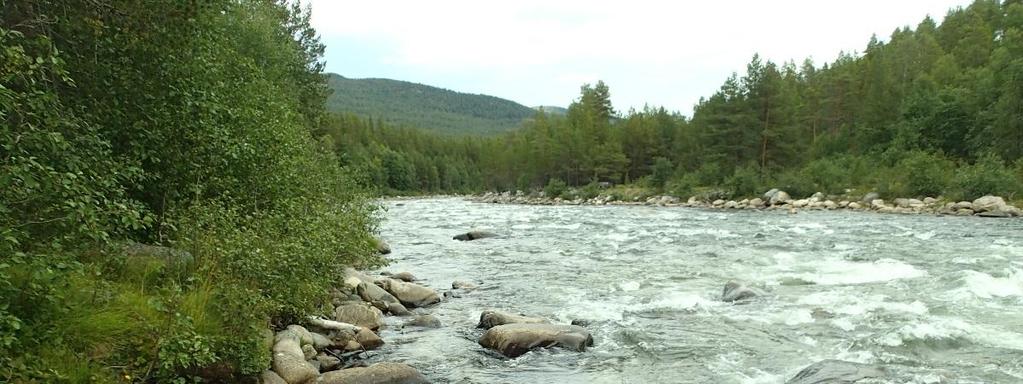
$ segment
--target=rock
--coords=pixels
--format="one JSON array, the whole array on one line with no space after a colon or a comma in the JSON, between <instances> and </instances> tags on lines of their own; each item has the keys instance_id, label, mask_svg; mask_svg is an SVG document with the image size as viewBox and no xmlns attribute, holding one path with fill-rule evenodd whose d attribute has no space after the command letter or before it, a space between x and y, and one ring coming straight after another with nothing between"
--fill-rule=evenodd
<instances>
[{"instance_id":1,"label":"rock","mask_svg":"<svg viewBox=\"0 0 1023 384\"><path fill-rule=\"evenodd\" d=\"M319 364L319 368L320 372L326 372L335 370L339 368L341 364L341 360L336 357L328 355L324 353L319 353L315 358Z\"/></svg>"},{"instance_id":2,"label":"rock","mask_svg":"<svg viewBox=\"0 0 1023 384\"><path fill-rule=\"evenodd\" d=\"M962 209L973 209L973 203L968 201L961 201L954 204L953 209L957 210Z\"/></svg>"},{"instance_id":3,"label":"rock","mask_svg":"<svg viewBox=\"0 0 1023 384\"><path fill-rule=\"evenodd\" d=\"M363 349L369 350L378 348L384 344L384 341L375 333L369 329L363 328L355 334L355 341L361 345Z\"/></svg>"},{"instance_id":4,"label":"rock","mask_svg":"<svg viewBox=\"0 0 1023 384\"><path fill-rule=\"evenodd\" d=\"M590 321L589 320L581 319L574 319L571 321L571 325L583 327L589 326L590 325Z\"/></svg>"},{"instance_id":5,"label":"rock","mask_svg":"<svg viewBox=\"0 0 1023 384\"><path fill-rule=\"evenodd\" d=\"M725 202L725 201L721 199L717 199L712 202L712 205L716 207L722 206Z\"/></svg>"},{"instance_id":6,"label":"rock","mask_svg":"<svg viewBox=\"0 0 1023 384\"><path fill-rule=\"evenodd\" d=\"M312 345L312 335L302 327L293 325L275 335L275 341L273 349L272 368L283 380L289 384L306 383L319 375L319 370L313 365L307 361L302 345Z\"/></svg>"},{"instance_id":7,"label":"rock","mask_svg":"<svg viewBox=\"0 0 1023 384\"><path fill-rule=\"evenodd\" d=\"M971 209L961 209L956 211L956 215L959 216L970 216L974 215L974 211Z\"/></svg>"},{"instance_id":8,"label":"rock","mask_svg":"<svg viewBox=\"0 0 1023 384\"><path fill-rule=\"evenodd\" d=\"M979 217L996 218L1009 218L1013 215L1006 211L988 211L986 212L975 213Z\"/></svg>"},{"instance_id":9,"label":"rock","mask_svg":"<svg viewBox=\"0 0 1023 384\"><path fill-rule=\"evenodd\" d=\"M324 373L315 383L318 384L425 384L430 383L416 369L408 365L399 363L388 363L379 363L366 367L358 367Z\"/></svg>"},{"instance_id":10,"label":"rock","mask_svg":"<svg viewBox=\"0 0 1023 384\"><path fill-rule=\"evenodd\" d=\"M258 381L259 384L289 384L274 371L269 370L265 370L264 372L260 374Z\"/></svg>"},{"instance_id":11,"label":"rock","mask_svg":"<svg viewBox=\"0 0 1023 384\"><path fill-rule=\"evenodd\" d=\"M415 317L404 325L408 326L412 326L428 328L440 328L442 325L440 320L436 316L432 315L420 315Z\"/></svg>"},{"instance_id":12,"label":"rock","mask_svg":"<svg viewBox=\"0 0 1023 384\"><path fill-rule=\"evenodd\" d=\"M385 310L395 315L408 315L411 313L402 304L399 300L385 290L375 284L373 279L353 269L349 268L345 270L345 284L350 286L353 282L360 298L381 310Z\"/></svg>"},{"instance_id":13,"label":"rock","mask_svg":"<svg viewBox=\"0 0 1023 384\"><path fill-rule=\"evenodd\" d=\"M470 282L464 281L456 281L452 282L452 289L467 290L474 290L478 288L479 287L475 284Z\"/></svg>"},{"instance_id":14,"label":"rock","mask_svg":"<svg viewBox=\"0 0 1023 384\"><path fill-rule=\"evenodd\" d=\"M722 301L731 302L741 301L754 298L759 295L756 291L739 282L733 281L729 281L725 286L722 293Z\"/></svg>"},{"instance_id":15,"label":"rock","mask_svg":"<svg viewBox=\"0 0 1023 384\"><path fill-rule=\"evenodd\" d=\"M880 209L886 207L884 200L880 199L875 199L870 202L870 204L871 208L876 209Z\"/></svg>"},{"instance_id":16,"label":"rock","mask_svg":"<svg viewBox=\"0 0 1023 384\"><path fill-rule=\"evenodd\" d=\"M860 201L861 204L866 205L871 205L874 200L876 200L880 199L880 195L878 193L874 192L870 192L865 195Z\"/></svg>"},{"instance_id":17,"label":"rock","mask_svg":"<svg viewBox=\"0 0 1023 384\"><path fill-rule=\"evenodd\" d=\"M826 196L821 192L816 192L809 198L812 200L818 201L822 201L825 200Z\"/></svg>"},{"instance_id":18,"label":"rock","mask_svg":"<svg viewBox=\"0 0 1023 384\"><path fill-rule=\"evenodd\" d=\"M517 315L501 311L486 310L482 312L480 318L477 328L488 329L501 325L512 324L545 324L549 323L546 319Z\"/></svg>"},{"instance_id":19,"label":"rock","mask_svg":"<svg viewBox=\"0 0 1023 384\"><path fill-rule=\"evenodd\" d=\"M691 206L694 206L699 204L700 202L697 196L692 196L687 200L687 204Z\"/></svg>"},{"instance_id":20,"label":"rock","mask_svg":"<svg viewBox=\"0 0 1023 384\"><path fill-rule=\"evenodd\" d=\"M886 376L884 370L878 367L871 365L835 360L824 360L813 364L803 369L794 377L785 383L788 384L851 384L864 379L871 378L878 378Z\"/></svg>"},{"instance_id":21,"label":"rock","mask_svg":"<svg viewBox=\"0 0 1023 384\"><path fill-rule=\"evenodd\" d=\"M435 290L416 284L393 279L381 279L376 282L377 285L398 299L401 303L407 307L422 307L440 302L440 296Z\"/></svg>"},{"instance_id":22,"label":"rock","mask_svg":"<svg viewBox=\"0 0 1023 384\"><path fill-rule=\"evenodd\" d=\"M839 208L839 204L837 204L831 200L827 200L822 203L822 204L825 209L832 210Z\"/></svg>"},{"instance_id":23,"label":"rock","mask_svg":"<svg viewBox=\"0 0 1023 384\"><path fill-rule=\"evenodd\" d=\"M373 241L375 245L377 252L382 255L386 255L391 253L391 249L388 243L383 240L378 238L374 238Z\"/></svg>"},{"instance_id":24,"label":"rock","mask_svg":"<svg viewBox=\"0 0 1023 384\"><path fill-rule=\"evenodd\" d=\"M763 206L765 202L761 199L759 198L755 198L749 201L749 206L755 207L758 208Z\"/></svg>"},{"instance_id":25,"label":"rock","mask_svg":"<svg viewBox=\"0 0 1023 384\"><path fill-rule=\"evenodd\" d=\"M779 191L773 195L769 201L771 205L779 205L787 203L792 200L788 193L783 191Z\"/></svg>"},{"instance_id":26,"label":"rock","mask_svg":"<svg viewBox=\"0 0 1023 384\"><path fill-rule=\"evenodd\" d=\"M927 205L931 205L937 203L939 200L935 198L931 197L925 197L923 201L923 203Z\"/></svg>"},{"instance_id":27,"label":"rock","mask_svg":"<svg viewBox=\"0 0 1023 384\"><path fill-rule=\"evenodd\" d=\"M792 206L796 208L802 208L806 207L809 203L809 201L805 199L802 199L791 202Z\"/></svg>"},{"instance_id":28,"label":"rock","mask_svg":"<svg viewBox=\"0 0 1023 384\"><path fill-rule=\"evenodd\" d=\"M560 347L580 352L585 351L586 347L593 345L593 338L587 330L582 327L571 325L535 324L507 324L491 328L484 333L478 343L483 347L495 350L508 357L517 357L535 348Z\"/></svg>"},{"instance_id":29,"label":"rock","mask_svg":"<svg viewBox=\"0 0 1023 384\"><path fill-rule=\"evenodd\" d=\"M378 308L362 303L348 303L336 307L334 313L334 320L337 321L375 330L379 329L384 323L382 318L383 314Z\"/></svg>"},{"instance_id":30,"label":"rock","mask_svg":"<svg viewBox=\"0 0 1023 384\"><path fill-rule=\"evenodd\" d=\"M768 202L772 200L772 199L780 190L776 188L774 188L764 193L766 194L763 195L763 200Z\"/></svg>"},{"instance_id":31,"label":"rock","mask_svg":"<svg viewBox=\"0 0 1023 384\"><path fill-rule=\"evenodd\" d=\"M465 241L470 241L479 239L497 237L498 235L491 232L474 230L463 234L457 235L453 237L454 240Z\"/></svg>"},{"instance_id":32,"label":"rock","mask_svg":"<svg viewBox=\"0 0 1023 384\"><path fill-rule=\"evenodd\" d=\"M409 272L401 272L390 276L391 278L399 280L406 282L413 282L418 280L416 277Z\"/></svg>"},{"instance_id":33,"label":"rock","mask_svg":"<svg viewBox=\"0 0 1023 384\"><path fill-rule=\"evenodd\" d=\"M724 205L723 207L726 209L733 209L737 208L739 204L737 202L733 201L727 201Z\"/></svg>"},{"instance_id":34,"label":"rock","mask_svg":"<svg viewBox=\"0 0 1023 384\"><path fill-rule=\"evenodd\" d=\"M313 346L317 351L322 350L329 347L335 346L335 343L327 336L323 334L315 332L311 332L313 340Z\"/></svg>"},{"instance_id":35,"label":"rock","mask_svg":"<svg viewBox=\"0 0 1023 384\"><path fill-rule=\"evenodd\" d=\"M988 195L977 199L972 202L972 208L976 213L991 212L1001 212L1006 210L1007 205L1002 197Z\"/></svg>"},{"instance_id":36,"label":"rock","mask_svg":"<svg viewBox=\"0 0 1023 384\"><path fill-rule=\"evenodd\" d=\"M853 202L852 202L847 204L848 208L853 209L859 209L863 207L859 204L861 203Z\"/></svg>"},{"instance_id":37,"label":"rock","mask_svg":"<svg viewBox=\"0 0 1023 384\"><path fill-rule=\"evenodd\" d=\"M312 344L304 344L306 345L302 345L302 349L305 360L309 360L313 358L317 355L317 352L315 348Z\"/></svg>"}]
</instances>

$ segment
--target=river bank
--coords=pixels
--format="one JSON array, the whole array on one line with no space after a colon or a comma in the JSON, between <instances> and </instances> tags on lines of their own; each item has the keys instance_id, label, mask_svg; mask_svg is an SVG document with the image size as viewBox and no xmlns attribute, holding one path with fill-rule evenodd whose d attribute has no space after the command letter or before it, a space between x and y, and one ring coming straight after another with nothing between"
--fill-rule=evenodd
<instances>
[{"instance_id":1,"label":"river bank","mask_svg":"<svg viewBox=\"0 0 1023 384\"><path fill-rule=\"evenodd\" d=\"M588 199L564 199L560 197L546 197L542 192L527 194L520 191L514 193L509 191L501 193L490 192L468 197L472 202L500 204L543 205L590 205L653 206L732 210L781 210L794 213L804 210L848 210L895 214L921 214L959 216L972 216L998 218L1013 218L1023 216L1023 210L1006 202L1004 198L997 196L986 196L970 201L950 201L939 198L926 197L922 200L911 198L897 198L890 200L881 199L877 193L870 193L854 200L847 197L831 197L818 193L806 198L794 199L788 193L773 188L761 197L740 200L710 199L693 196L684 201L680 197L668 195L656 195L647 197L622 200L617 198L612 194L601 194Z\"/></svg>"}]
</instances>

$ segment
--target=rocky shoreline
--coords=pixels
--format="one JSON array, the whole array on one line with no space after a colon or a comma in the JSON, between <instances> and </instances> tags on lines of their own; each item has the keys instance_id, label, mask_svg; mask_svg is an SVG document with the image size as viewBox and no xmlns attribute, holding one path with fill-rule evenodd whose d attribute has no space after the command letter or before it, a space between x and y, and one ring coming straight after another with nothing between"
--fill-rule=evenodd
<instances>
[{"instance_id":1,"label":"rocky shoreline","mask_svg":"<svg viewBox=\"0 0 1023 384\"><path fill-rule=\"evenodd\" d=\"M761 197L738 200L710 199L694 196L684 201L679 197L667 195L659 195L631 201L621 200L605 193L589 199L568 199L545 197L543 192L528 194L521 191L500 193L488 192L482 195L470 196L468 200L481 203L536 205L603 205L679 207L732 210L780 210L795 214L801 210L844 210L901 214L924 214L958 216L971 216L1001 218L1013 218L1023 216L1023 210L1006 202L1004 198L997 196L986 196L970 201L950 201L940 198L927 197L922 200L911 198L881 199L877 193L869 193L858 199L851 199L847 197L830 197L819 192L807 198L795 199L784 191L773 189Z\"/></svg>"}]
</instances>

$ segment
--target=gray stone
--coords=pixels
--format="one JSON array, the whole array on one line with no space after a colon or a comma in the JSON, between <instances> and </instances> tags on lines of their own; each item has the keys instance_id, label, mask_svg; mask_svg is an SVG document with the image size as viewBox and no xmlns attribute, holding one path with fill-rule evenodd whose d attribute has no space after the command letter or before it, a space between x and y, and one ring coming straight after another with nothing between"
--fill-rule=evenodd
<instances>
[{"instance_id":1,"label":"gray stone","mask_svg":"<svg viewBox=\"0 0 1023 384\"><path fill-rule=\"evenodd\" d=\"M751 299L760 295L756 291L742 283L735 281L729 281L725 286L722 293L722 301L729 302L736 302Z\"/></svg>"},{"instance_id":2,"label":"gray stone","mask_svg":"<svg viewBox=\"0 0 1023 384\"><path fill-rule=\"evenodd\" d=\"M1002 197L988 195L977 199L972 202L972 209L976 212L980 213L985 212L1000 212L1006 210L1007 205Z\"/></svg>"},{"instance_id":3,"label":"gray stone","mask_svg":"<svg viewBox=\"0 0 1023 384\"><path fill-rule=\"evenodd\" d=\"M260 374L258 381L259 384L289 384L274 371L269 370L265 370L264 372Z\"/></svg>"},{"instance_id":4,"label":"gray stone","mask_svg":"<svg viewBox=\"0 0 1023 384\"><path fill-rule=\"evenodd\" d=\"M335 308L334 315L334 320L337 321L371 329L376 330L383 326L383 315L380 309L367 304L361 303L349 303L341 305Z\"/></svg>"},{"instance_id":5,"label":"gray stone","mask_svg":"<svg viewBox=\"0 0 1023 384\"><path fill-rule=\"evenodd\" d=\"M385 362L371 365L367 367L358 367L328 372L323 374L316 382L318 384L425 384L430 383L416 369L408 365L399 363L389 363Z\"/></svg>"},{"instance_id":6,"label":"gray stone","mask_svg":"<svg viewBox=\"0 0 1023 384\"><path fill-rule=\"evenodd\" d=\"M275 341L273 349L272 368L283 380L290 384L305 383L319 375L319 370L306 360L305 352L302 346L312 346L312 337L306 329L293 325L275 335Z\"/></svg>"},{"instance_id":7,"label":"gray stone","mask_svg":"<svg viewBox=\"0 0 1023 384\"><path fill-rule=\"evenodd\" d=\"M470 241L480 239L497 237L498 235L494 233L486 231L473 230L469 232L462 234L457 235L452 238L455 240L466 241Z\"/></svg>"},{"instance_id":8,"label":"gray stone","mask_svg":"<svg viewBox=\"0 0 1023 384\"><path fill-rule=\"evenodd\" d=\"M413 326L427 328L440 328L442 325L441 321L434 315L420 315L415 317L405 324L407 326Z\"/></svg>"},{"instance_id":9,"label":"gray stone","mask_svg":"<svg viewBox=\"0 0 1023 384\"><path fill-rule=\"evenodd\" d=\"M793 200L789 195L789 194L784 191L779 191L773 195L769 201L771 205L779 205L787 203Z\"/></svg>"},{"instance_id":10,"label":"gray stone","mask_svg":"<svg viewBox=\"0 0 1023 384\"><path fill-rule=\"evenodd\" d=\"M861 204L867 205L871 205L871 203L875 200L876 200L880 199L880 195L878 193L874 192L870 192L865 195L860 201Z\"/></svg>"},{"instance_id":11,"label":"gray stone","mask_svg":"<svg viewBox=\"0 0 1023 384\"><path fill-rule=\"evenodd\" d=\"M488 329L501 325L512 324L545 324L549 323L546 319L524 316L501 311L488 310L482 312L480 318L477 328Z\"/></svg>"},{"instance_id":12,"label":"gray stone","mask_svg":"<svg viewBox=\"0 0 1023 384\"><path fill-rule=\"evenodd\" d=\"M389 277L406 282L414 282L418 280L414 275L409 272L400 272Z\"/></svg>"},{"instance_id":13,"label":"gray stone","mask_svg":"<svg viewBox=\"0 0 1023 384\"><path fill-rule=\"evenodd\" d=\"M369 329L363 328L356 333L355 337L355 341L361 345L363 349L369 350L378 348L384 344L384 341L375 333Z\"/></svg>"},{"instance_id":14,"label":"gray stone","mask_svg":"<svg viewBox=\"0 0 1023 384\"><path fill-rule=\"evenodd\" d=\"M410 313L406 307L396 298L385 290L375 284L373 279L353 269L349 268L345 270L345 284L351 287L353 284L360 298L381 310L387 311L395 315L409 315Z\"/></svg>"},{"instance_id":15,"label":"gray stone","mask_svg":"<svg viewBox=\"0 0 1023 384\"><path fill-rule=\"evenodd\" d=\"M335 370L339 368L341 364L341 360L336 357L328 355L324 353L321 353L316 356L316 360L319 364L319 368L320 372L326 372Z\"/></svg>"},{"instance_id":16,"label":"gray stone","mask_svg":"<svg viewBox=\"0 0 1023 384\"><path fill-rule=\"evenodd\" d=\"M456 281L452 282L452 289L466 290L468 291L477 289L478 287L477 285L471 282L463 281Z\"/></svg>"},{"instance_id":17,"label":"gray stone","mask_svg":"<svg viewBox=\"0 0 1023 384\"><path fill-rule=\"evenodd\" d=\"M379 254L386 255L391 253L391 249L388 243L383 240L378 238L374 238L373 240L375 244L376 249Z\"/></svg>"},{"instance_id":18,"label":"gray stone","mask_svg":"<svg viewBox=\"0 0 1023 384\"><path fill-rule=\"evenodd\" d=\"M404 282L399 280L385 278L377 281L376 284L399 300L405 307L422 307L440 302L440 295L434 290L417 284Z\"/></svg>"},{"instance_id":19,"label":"gray stone","mask_svg":"<svg viewBox=\"0 0 1023 384\"><path fill-rule=\"evenodd\" d=\"M886 376L885 371L877 366L836 360L824 360L813 364L803 369L794 377L787 382L787 384L851 384L864 379L873 378L880 378Z\"/></svg>"},{"instance_id":20,"label":"gray stone","mask_svg":"<svg viewBox=\"0 0 1023 384\"><path fill-rule=\"evenodd\" d=\"M507 324L491 328L485 332L479 341L480 345L486 348L495 350L504 355L512 358L517 357L535 348L559 347L580 352L593 345L593 338L587 330L582 327L571 325L535 324Z\"/></svg>"},{"instance_id":21,"label":"gray stone","mask_svg":"<svg viewBox=\"0 0 1023 384\"><path fill-rule=\"evenodd\" d=\"M763 206L765 202L761 199L759 198L755 198L749 201L749 206L755 207L758 208Z\"/></svg>"}]
</instances>

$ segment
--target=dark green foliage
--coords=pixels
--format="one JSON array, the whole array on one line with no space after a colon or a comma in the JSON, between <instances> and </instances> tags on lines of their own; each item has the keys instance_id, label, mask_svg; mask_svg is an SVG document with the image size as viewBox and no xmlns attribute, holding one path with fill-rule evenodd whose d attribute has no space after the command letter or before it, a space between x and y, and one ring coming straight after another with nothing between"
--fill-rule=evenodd
<instances>
[{"instance_id":1,"label":"dark green foliage","mask_svg":"<svg viewBox=\"0 0 1023 384\"><path fill-rule=\"evenodd\" d=\"M560 197L564 195L568 192L568 185L564 181L554 178L549 180L548 184L544 188L544 195L552 198L556 197Z\"/></svg>"},{"instance_id":2,"label":"dark green foliage","mask_svg":"<svg viewBox=\"0 0 1023 384\"><path fill-rule=\"evenodd\" d=\"M998 156L989 153L982 156L973 164L961 167L955 173L952 190L956 199L975 199L988 194L1003 196L1010 198L1018 197L1023 188L1020 184L1023 180L1023 175L1014 175L1012 169L1008 168Z\"/></svg>"},{"instance_id":3,"label":"dark green foliage","mask_svg":"<svg viewBox=\"0 0 1023 384\"><path fill-rule=\"evenodd\" d=\"M889 184L891 193L900 196L937 196L946 191L951 180L951 170L955 168L953 163L942 156L920 151L914 151L907 154L902 160L898 162L893 170Z\"/></svg>"},{"instance_id":4,"label":"dark green foliage","mask_svg":"<svg viewBox=\"0 0 1023 384\"><path fill-rule=\"evenodd\" d=\"M328 84L332 92L327 101L327 110L339 113L349 113L365 118L380 119L394 125L417 127L439 133L492 135L507 132L518 127L535 113L533 109L511 101L491 96L461 93L420 84L384 79L350 79L334 74L328 74Z\"/></svg>"},{"instance_id":5,"label":"dark green foliage","mask_svg":"<svg viewBox=\"0 0 1023 384\"><path fill-rule=\"evenodd\" d=\"M373 209L334 155L314 137L324 116L325 87L320 59L323 49L308 24L309 14L296 4L270 1L206 1L202 2L94 0L46 1L0 1L0 179L0 381L7 382L233 382L266 369L269 356L261 341L261 331L314 314L346 265L379 265L382 261L372 251ZM128 255L123 244L137 242L166 244L190 252L192 261L175 263L156 257Z\"/></svg>"}]
</instances>

